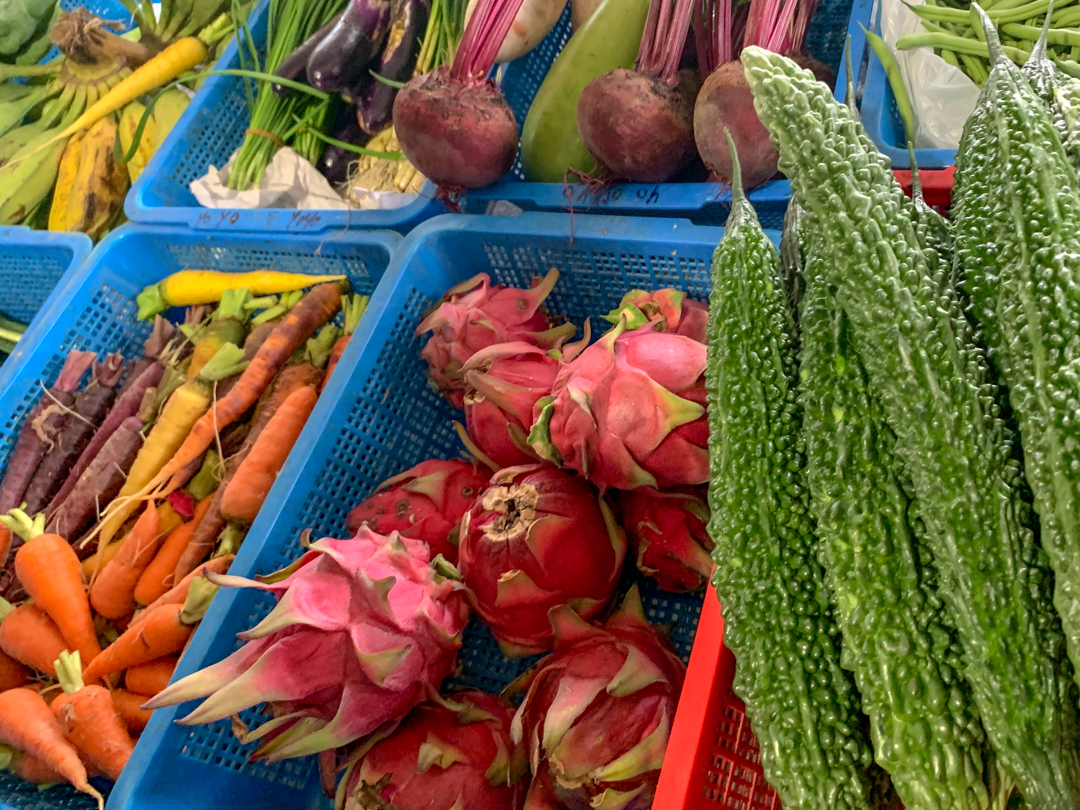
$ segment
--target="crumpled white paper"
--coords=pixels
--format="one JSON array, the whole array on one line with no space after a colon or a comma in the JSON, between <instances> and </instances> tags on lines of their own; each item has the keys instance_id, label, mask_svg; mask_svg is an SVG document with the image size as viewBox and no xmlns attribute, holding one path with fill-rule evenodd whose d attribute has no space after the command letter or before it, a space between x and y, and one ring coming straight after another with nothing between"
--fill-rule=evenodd
<instances>
[{"instance_id":1,"label":"crumpled white paper","mask_svg":"<svg viewBox=\"0 0 1080 810\"><path fill-rule=\"evenodd\" d=\"M325 178L313 165L290 148L282 147L273 157L258 188L243 191L230 189L226 185L236 152L222 169L211 166L205 175L191 182L190 188L200 205L207 208L254 209L342 210L355 209L365 210L398 208L413 201L417 195L353 188L353 203L342 198Z\"/></svg>"},{"instance_id":2,"label":"crumpled white paper","mask_svg":"<svg viewBox=\"0 0 1080 810\"><path fill-rule=\"evenodd\" d=\"M893 48L912 102L915 119L915 147L923 149L954 149L958 146L964 124L976 105L980 90L962 71L949 64L928 47L905 51L895 50L896 43L902 36L927 32L918 17L903 5L900 0L881 0L880 36ZM915 5L924 0L908 0Z\"/></svg>"}]
</instances>

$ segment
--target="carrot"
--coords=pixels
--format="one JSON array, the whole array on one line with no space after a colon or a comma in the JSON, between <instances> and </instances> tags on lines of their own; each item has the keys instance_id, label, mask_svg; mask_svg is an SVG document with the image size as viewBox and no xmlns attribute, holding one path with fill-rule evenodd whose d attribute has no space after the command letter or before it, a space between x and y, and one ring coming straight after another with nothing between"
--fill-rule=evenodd
<instances>
[{"instance_id":1,"label":"carrot","mask_svg":"<svg viewBox=\"0 0 1080 810\"><path fill-rule=\"evenodd\" d=\"M55 676L53 664L61 652L67 650L67 644L57 625L38 607L31 603L25 603L16 608L5 600L0 599L0 651L28 667L40 673Z\"/></svg>"},{"instance_id":2,"label":"carrot","mask_svg":"<svg viewBox=\"0 0 1080 810\"><path fill-rule=\"evenodd\" d=\"M123 546L125 537L115 541L104 548L96 551L81 562L82 577L86 581L92 581L96 575L102 571L115 557Z\"/></svg>"},{"instance_id":3,"label":"carrot","mask_svg":"<svg viewBox=\"0 0 1080 810\"><path fill-rule=\"evenodd\" d=\"M64 539L54 534L40 534L32 537L15 553L15 573L28 594L40 608L54 621L70 648L77 650L88 664L101 651L94 626L82 576L80 562L74 550Z\"/></svg>"},{"instance_id":4,"label":"carrot","mask_svg":"<svg viewBox=\"0 0 1080 810\"><path fill-rule=\"evenodd\" d=\"M211 358L227 343L239 346L244 339L246 314L245 304L249 296L248 289L231 289L224 291L219 307L215 310L207 327L201 332L193 350L191 360L186 373L187 380L193 379Z\"/></svg>"},{"instance_id":5,"label":"carrot","mask_svg":"<svg viewBox=\"0 0 1080 810\"><path fill-rule=\"evenodd\" d=\"M104 806L103 797L87 782L87 773L76 750L65 739L61 728L45 700L37 693L25 688L17 688L0 693L0 743L4 743L38 758L54 770L81 792L89 794L97 800L100 809Z\"/></svg>"},{"instance_id":6,"label":"carrot","mask_svg":"<svg viewBox=\"0 0 1080 810\"><path fill-rule=\"evenodd\" d=\"M249 524L253 522L298 438L318 399L316 389L307 385L290 395L269 421L226 489L221 506L223 516L228 520Z\"/></svg>"},{"instance_id":7,"label":"carrot","mask_svg":"<svg viewBox=\"0 0 1080 810\"><path fill-rule=\"evenodd\" d=\"M0 571L5 567L8 557L12 542L12 532L6 527L0 525Z\"/></svg>"},{"instance_id":8,"label":"carrot","mask_svg":"<svg viewBox=\"0 0 1080 810\"><path fill-rule=\"evenodd\" d=\"M116 499L106 509L99 535L99 545L107 544L127 518L139 507L141 492L167 462L171 464L177 457L176 452L195 425L210 407L213 399L213 382L233 375L244 366L240 361L243 352L233 344L226 344L203 368L196 378L185 383L170 396L134 462L124 485ZM178 472L200 456L209 447L209 443L169 471L169 475Z\"/></svg>"},{"instance_id":9,"label":"carrot","mask_svg":"<svg viewBox=\"0 0 1080 810\"><path fill-rule=\"evenodd\" d=\"M178 656L168 656L147 663L128 668L125 673L125 686L128 690L140 694L153 696L164 690L172 677L178 662Z\"/></svg>"},{"instance_id":10,"label":"carrot","mask_svg":"<svg viewBox=\"0 0 1080 810\"><path fill-rule=\"evenodd\" d=\"M204 588L191 587L184 604L166 604L156 608L140 621L133 622L124 633L87 667L84 678L89 681L170 655L180 652L191 634L194 625L202 618L217 588L208 582L204 582Z\"/></svg>"},{"instance_id":11,"label":"carrot","mask_svg":"<svg viewBox=\"0 0 1080 810\"><path fill-rule=\"evenodd\" d=\"M27 685L32 679L32 673L21 663L0 650L0 691Z\"/></svg>"},{"instance_id":12,"label":"carrot","mask_svg":"<svg viewBox=\"0 0 1080 810\"><path fill-rule=\"evenodd\" d=\"M157 552L162 536L160 530L160 516L153 503L149 503L123 543L117 554L101 571L90 587L90 602L96 612L109 619L117 619L132 613L136 607L134 591L140 577Z\"/></svg>"},{"instance_id":13,"label":"carrot","mask_svg":"<svg viewBox=\"0 0 1080 810\"><path fill-rule=\"evenodd\" d=\"M171 307L214 303L221 300L224 292L230 289L249 289L253 295L261 296L301 290L319 283L343 280L344 276L314 276L296 273L286 273L263 269L244 273L233 273L203 270L187 270L174 273L157 284L146 287L136 299L140 308L138 317L144 320Z\"/></svg>"},{"instance_id":14,"label":"carrot","mask_svg":"<svg viewBox=\"0 0 1080 810\"><path fill-rule=\"evenodd\" d=\"M144 730L149 721L152 711L141 708L143 704L149 700L151 696L138 694L122 689L116 689L111 692L112 699L118 713L132 735L138 735Z\"/></svg>"},{"instance_id":15,"label":"carrot","mask_svg":"<svg viewBox=\"0 0 1080 810\"><path fill-rule=\"evenodd\" d=\"M63 693L54 701L51 708L66 738L85 758L87 762L113 781L117 780L131 755L134 745L124 723L116 709L108 689L99 685L86 685L82 679L79 654L64 652L55 663Z\"/></svg>"},{"instance_id":16,"label":"carrot","mask_svg":"<svg viewBox=\"0 0 1080 810\"><path fill-rule=\"evenodd\" d=\"M148 606L135 617L129 625L129 629L141 623L158 608L167 604L184 604L188 598L193 581L200 578L205 579L204 573L223 575L227 573L235 554L229 554L215 557L204 564L199 565L176 585Z\"/></svg>"},{"instance_id":17,"label":"carrot","mask_svg":"<svg viewBox=\"0 0 1080 810\"><path fill-rule=\"evenodd\" d=\"M140 578L134 592L135 600L140 606L148 605L167 592L173 583L176 564L186 549L195 531L212 504L213 495L203 499L196 508L194 517L171 532Z\"/></svg>"},{"instance_id":18,"label":"carrot","mask_svg":"<svg viewBox=\"0 0 1080 810\"><path fill-rule=\"evenodd\" d=\"M245 413L259 398L292 354L317 330L331 319L340 309L340 287L335 283L317 285L279 322L231 390L198 420L182 445L148 485L147 489L164 483L209 447L218 433ZM171 485L166 491L177 488Z\"/></svg>"},{"instance_id":19,"label":"carrot","mask_svg":"<svg viewBox=\"0 0 1080 810\"><path fill-rule=\"evenodd\" d=\"M39 758L5 745L0 745L0 770L6 770L18 778L38 785L42 787L62 783L66 780L55 770Z\"/></svg>"},{"instance_id":20,"label":"carrot","mask_svg":"<svg viewBox=\"0 0 1080 810\"><path fill-rule=\"evenodd\" d=\"M344 315L344 322L342 334L336 341L329 356L325 375L319 390L321 394L335 369L345 348L359 324L369 302L369 296L354 295L343 298L342 306Z\"/></svg>"}]
</instances>

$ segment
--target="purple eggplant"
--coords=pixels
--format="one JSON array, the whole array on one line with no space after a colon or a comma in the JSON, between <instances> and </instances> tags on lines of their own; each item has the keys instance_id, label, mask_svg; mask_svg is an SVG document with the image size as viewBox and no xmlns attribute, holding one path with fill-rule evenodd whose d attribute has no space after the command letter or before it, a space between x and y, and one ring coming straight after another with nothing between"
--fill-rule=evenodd
<instances>
[{"instance_id":1,"label":"purple eggplant","mask_svg":"<svg viewBox=\"0 0 1080 810\"><path fill-rule=\"evenodd\" d=\"M318 164L317 168L332 185L337 186L345 182L348 178L350 164L358 158L357 153L329 143L324 150ZM361 130L355 108L351 105L343 104L340 116L331 135L335 140L354 145L362 145L369 137Z\"/></svg>"},{"instance_id":2,"label":"purple eggplant","mask_svg":"<svg viewBox=\"0 0 1080 810\"><path fill-rule=\"evenodd\" d=\"M381 49L388 31L391 17L391 0L350 0L340 19L328 34L316 45L307 63L307 79L312 87L328 92L341 92L355 87Z\"/></svg>"},{"instance_id":3,"label":"purple eggplant","mask_svg":"<svg viewBox=\"0 0 1080 810\"><path fill-rule=\"evenodd\" d=\"M381 77L397 82L404 82L410 79L419 54L430 11L430 0L395 0L388 41L374 70ZM391 124L393 105L398 89L376 78L370 82L357 104L357 115L360 127L371 136L377 134Z\"/></svg>"},{"instance_id":4,"label":"purple eggplant","mask_svg":"<svg viewBox=\"0 0 1080 810\"><path fill-rule=\"evenodd\" d=\"M307 64L312 53L325 36L335 27L345 12L341 10L300 45L280 63L274 74L289 80L301 82L305 80ZM280 97L285 98L292 94L294 90L280 84L272 84L273 91Z\"/></svg>"}]
</instances>

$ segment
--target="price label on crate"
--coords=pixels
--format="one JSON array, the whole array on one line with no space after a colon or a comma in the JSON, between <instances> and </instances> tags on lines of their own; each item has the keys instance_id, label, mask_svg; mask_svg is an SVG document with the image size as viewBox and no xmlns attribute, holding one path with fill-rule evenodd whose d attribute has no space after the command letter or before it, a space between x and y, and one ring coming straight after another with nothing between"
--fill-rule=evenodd
<instances>
[{"instance_id":1,"label":"price label on crate","mask_svg":"<svg viewBox=\"0 0 1080 810\"><path fill-rule=\"evenodd\" d=\"M322 212L307 210L254 209L248 210L216 209L202 209L196 216L194 226L199 229L220 230L242 230L304 232L318 231L326 228L328 224Z\"/></svg>"}]
</instances>

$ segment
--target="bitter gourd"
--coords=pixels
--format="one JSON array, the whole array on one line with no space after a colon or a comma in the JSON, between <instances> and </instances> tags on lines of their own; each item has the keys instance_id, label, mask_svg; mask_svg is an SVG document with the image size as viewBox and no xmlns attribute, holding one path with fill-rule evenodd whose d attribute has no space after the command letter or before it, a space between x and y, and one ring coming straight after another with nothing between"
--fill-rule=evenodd
<instances>
[{"instance_id":1,"label":"bitter gourd","mask_svg":"<svg viewBox=\"0 0 1080 810\"><path fill-rule=\"evenodd\" d=\"M710 430L710 533L716 544L715 559L719 561L714 580L725 618L725 643L739 660L733 689L745 702L751 725L761 743L762 769L787 809L842 810L876 807L878 779L869 743L862 729L855 688L840 664L839 638L817 560L798 440L799 416L795 391L796 362L791 315L783 291L778 257L741 189L740 169L736 156L733 181L733 203L723 237L713 257L706 381Z\"/></svg>"},{"instance_id":2,"label":"bitter gourd","mask_svg":"<svg viewBox=\"0 0 1080 810\"><path fill-rule=\"evenodd\" d=\"M1022 74L1001 52L994 28L987 18L985 28L993 64L979 104L989 124L981 139L967 139L957 161L962 165L987 153L995 156L992 174L962 174L965 190L975 196L997 195L988 210L978 211L966 203L957 214L957 226L966 241L992 241L997 251L992 270L979 263L979 250L963 255L965 281L983 293L973 300L975 316L981 324L994 324L987 332L997 356L1022 438L1025 469L1040 519L1041 540L1055 573L1054 603L1060 615L1075 674L1080 675L1080 420L1080 358L1076 351L1080 327L1080 188L1045 104Z\"/></svg>"},{"instance_id":3,"label":"bitter gourd","mask_svg":"<svg viewBox=\"0 0 1080 810\"><path fill-rule=\"evenodd\" d=\"M806 448L812 513L816 519L822 562L843 639L843 663L853 672L870 725L876 760L889 773L906 810L983 810L989 801L983 781L982 728L963 675L959 643L943 612L932 555L909 520L910 501L903 487L892 436L850 338L850 323L810 261L801 312L800 401L804 409L803 435Z\"/></svg>"},{"instance_id":4,"label":"bitter gourd","mask_svg":"<svg viewBox=\"0 0 1080 810\"><path fill-rule=\"evenodd\" d=\"M865 131L814 77L786 58L749 46L741 54L757 111L780 153L780 166L813 221L821 258L820 271L835 288L837 302L850 317L854 342L897 441L896 451L913 486L939 573L939 589L964 648L964 669L988 735L1004 767L1032 805L1048 810L1075 810L1080 800L1076 706L1069 698L1070 667L1064 657L1059 626L1047 599L1045 559L1017 515L1022 508L1013 486L1016 472L994 404L993 390L972 373L974 347L966 345L950 312L939 305L940 294L887 159L866 147Z\"/></svg>"}]
</instances>

